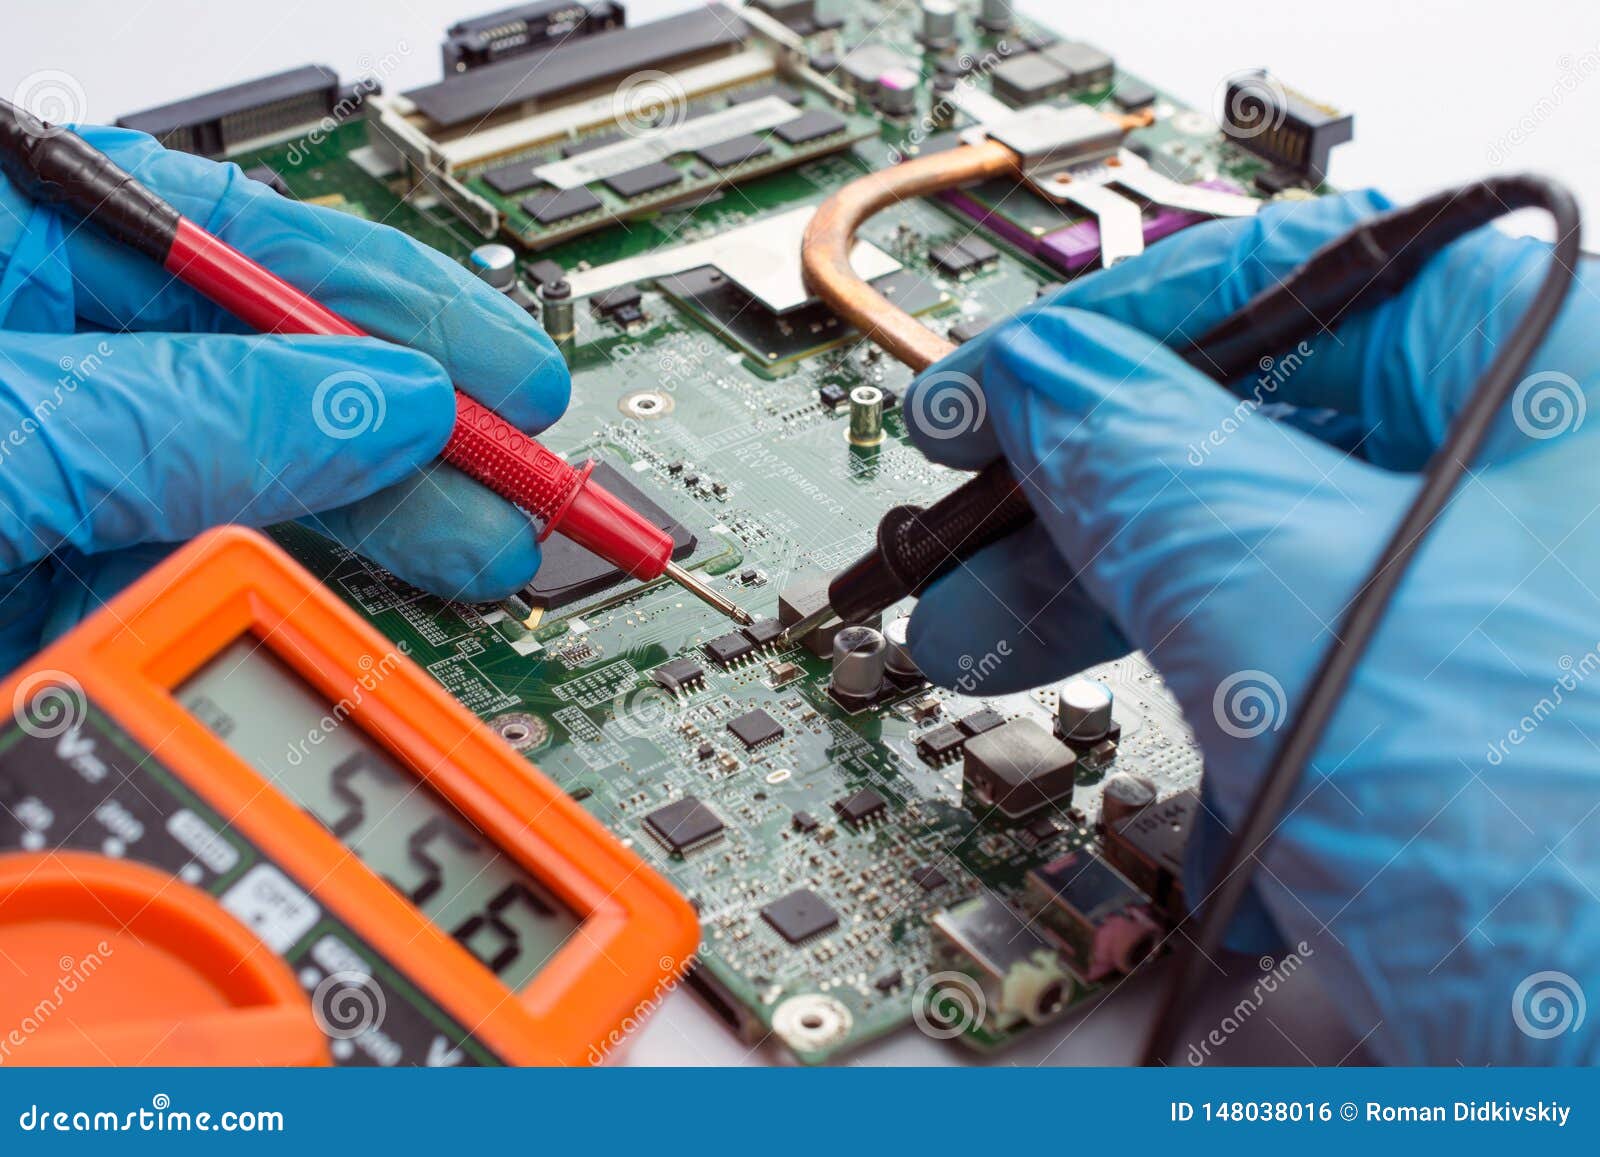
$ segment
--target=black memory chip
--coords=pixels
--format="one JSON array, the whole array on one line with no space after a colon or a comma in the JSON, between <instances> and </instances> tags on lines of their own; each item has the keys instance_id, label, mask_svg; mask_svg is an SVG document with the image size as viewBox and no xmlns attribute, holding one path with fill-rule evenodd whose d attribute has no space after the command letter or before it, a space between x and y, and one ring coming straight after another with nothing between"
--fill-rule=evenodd
<instances>
[{"instance_id":1,"label":"black memory chip","mask_svg":"<svg viewBox=\"0 0 1600 1157\"><path fill-rule=\"evenodd\" d=\"M551 535L541 545L541 566L522 595L532 607L542 610L558 609L600 592L626 579L624 572L563 536ZM594 481L673 537L673 560L680 560L692 554L698 545L695 535L675 520L620 472L604 461L599 461L591 475Z\"/></svg>"},{"instance_id":2,"label":"black memory chip","mask_svg":"<svg viewBox=\"0 0 1600 1157\"><path fill-rule=\"evenodd\" d=\"M802 95L799 90L790 85L777 81L763 83L730 95L726 102L731 106L776 96L792 104L798 102Z\"/></svg>"},{"instance_id":3,"label":"black memory chip","mask_svg":"<svg viewBox=\"0 0 1600 1157\"><path fill-rule=\"evenodd\" d=\"M686 796L647 814L643 821L648 831L672 851L681 854L719 835L724 829L724 824L714 813L694 796Z\"/></svg>"},{"instance_id":4,"label":"black memory chip","mask_svg":"<svg viewBox=\"0 0 1600 1157\"><path fill-rule=\"evenodd\" d=\"M748 749L752 749L760 745L781 737L785 733L782 725L763 709L758 708L735 718L728 723L727 728Z\"/></svg>"},{"instance_id":5,"label":"black memory chip","mask_svg":"<svg viewBox=\"0 0 1600 1157\"><path fill-rule=\"evenodd\" d=\"M495 192L507 196L522 192L541 183L541 179L533 171L545 162L541 160L523 160L482 172L480 176Z\"/></svg>"},{"instance_id":6,"label":"black memory chip","mask_svg":"<svg viewBox=\"0 0 1600 1157\"><path fill-rule=\"evenodd\" d=\"M815 892L802 887L763 907L760 911L762 918L790 944L797 944L838 926L838 914Z\"/></svg>"},{"instance_id":7,"label":"black memory chip","mask_svg":"<svg viewBox=\"0 0 1600 1157\"><path fill-rule=\"evenodd\" d=\"M715 169L726 169L769 154L772 148L765 140L752 134L745 134L697 150L696 155L701 161Z\"/></svg>"},{"instance_id":8,"label":"black memory chip","mask_svg":"<svg viewBox=\"0 0 1600 1157\"><path fill-rule=\"evenodd\" d=\"M666 162L657 161L605 178L604 184L622 198L631 199L678 183L683 180L683 173Z\"/></svg>"},{"instance_id":9,"label":"black memory chip","mask_svg":"<svg viewBox=\"0 0 1600 1157\"><path fill-rule=\"evenodd\" d=\"M617 142L623 139L623 134L619 131L607 131L580 139L568 141L562 144L560 151L562 158L569 158L583 154Z\"/></svg>"},{"instance_id":10,"label":"black memory chip","mask_svg":"<svg viewBox=\"0 0 1600 1157\"><path fill-rule=\"evenodd\" d=\"M826 110L813 109L780 124L772 131L789 145L802 145L834 134L846 128L846 122L840 117Z\"/></svg>"},{"instance_id":11,"label":"black memory chip","mask_svg":"<svg viewBox=\"0 0 1600 1157\"><path fill-rule=\"evenodd\" d=\"M582 186L564 190L552 188L541 190L523 199L520 206L540 224L547 225L554 224L601 208L602 204L598 197Z\"/></svg>"}]
</instances>

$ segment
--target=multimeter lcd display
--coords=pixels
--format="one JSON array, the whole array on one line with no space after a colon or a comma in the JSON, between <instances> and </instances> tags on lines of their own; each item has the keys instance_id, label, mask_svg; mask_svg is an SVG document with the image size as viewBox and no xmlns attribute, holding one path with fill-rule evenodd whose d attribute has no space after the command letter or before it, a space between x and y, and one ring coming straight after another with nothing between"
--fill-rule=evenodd
<instances>
[{"instance_id":1,"label":"multimeter lcd display","mask_svg":"<svg viewBox=\"0 0 1600 1157\"><path fill-rule=\"evenodd\" d=\"M283 793L311 815L438 926L446 931L510 988L520 988L532 978L578 926L579 920L526 872L469 825L465 818L367 736L352 716L353 702L331 707L253 636L232 642L174 692L179 702Z\"/></svg>"}]
</instances>

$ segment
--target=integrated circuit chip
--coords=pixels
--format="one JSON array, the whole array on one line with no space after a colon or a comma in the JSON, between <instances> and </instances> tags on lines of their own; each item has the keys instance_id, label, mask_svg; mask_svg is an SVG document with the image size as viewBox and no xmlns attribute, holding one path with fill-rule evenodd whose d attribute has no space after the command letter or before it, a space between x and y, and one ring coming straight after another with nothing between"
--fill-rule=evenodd
<instances>
[{"instance_id":1,"label":"integrated circuit chip","mask_svg":"<svg viewBox=\"0 0 1600 1157\"><path fill-rule=\"evenodd\" d=\"M531 262L526 268L528 279L535 284L540 285L556 282L564 279L566 275L566 270L560 263L547 258Z\"/></svg>"},{"instance_id":2,"label":"integrated circuit chip","mask_svg":"<svg viewBox=\"0 0 1600 1157\"><path fill-rule=\"evenodd\" d=\"M776 640L784 631L784 626L779 620L771 618L762 618L744 628L742 633L756 646L764 646Z\"/></svg>"},{"instance_id":3,"label":"integrated circuit chip","mask_svg":"<svg viewBox=\"0 0 1600 1157\"><path fill-rule=\"evenodd\" d=\"M922 889L931 892L948 883L948 879L937 867L930 865L925 865L913 870L910 874L910 879Z\"/></svg>"},{"instance_id":4,"label":"integrated circuit chip","mask_svg":"<svg viewBox=\"0 0 1600 1157\"><path fill-rule=\"evenodd\" d=\"M1004 717L992 708L985 707L958 720L957 726L969 737L991 730L1002 725L1005 721Z\"/></svg>"},{"instance_id":5,"label":"integrated circuit chip","mask_svg":"<svg viewBox=\"0 0 1600 1157\"><path fill-rule=\"evenodd\" d=\"M772 148L768 142L753 134L745 134L697 150L696 156L707 165L717 169L726 169L769 154Z\"/></svg>"},{"instance_id":6,"label":"integrated circuit chip","mask_svg":"<svg viewBox=\"0 0 1600 1157\"><path fill-rule=\"evenodd\" d=\"M763 709L757 708L735 718L728 723L727 728L747 749L752 749L760 745L782 737L785 733L782 725Z\"/></svg>"},{"instance_id":7,"label":"integrated circuit chip","mask_svg":"<svg viewBox=\"0 0 1600 1157\"><path fill-rule=\"evenodd\" d=\"M542 556L540 568L521 595L534 609L547 610L559 609L600 592L626 579L624 572L561 535L551 535L541 544ZM604 461L598 461L591 476L594 481L673 537L673 560L682 560L693 553L697 545L696 535L675 520L619 471Z\"/></svg>"},{"instance_id":8,"label":"integrated circuit chip","mask_svg":"<svg viewBox=\"0 0 1600 1157\"><path fill-rule=\"evenodd\" d=\"M603 204L597 196L582 186L564 190L552 188L544 189L521 200L521 207L541 225L550 225L600 209Z\"/></svg>"},{"instance_id":9,"label":"integrated circuit chip","mask_svg":"<svg viewBox=\"0 0 1600 1157\"><path fill-rule=\"evenodd\" d=\"M839 916L824 899L809 889L800 888L765 906L760 910L761 918L791 945L799 944L837 926L839 922Z\"/></svg>"},{"instance_id":10,"label":"integrated circuit chip","mask_svg":"<svg viewBox=\"0 0 1600 1157\"><path fill-rule=\"evenodd\" d=\"M970 319L965 319L950 326L948 333L949 338L958 344L963 344L976 338L993 324L992 319L986 316L977 316Z\"/></svg>"},{"instance_id":11,"label":"integrated circuit chip","mask_svg":"<svg viewBox=\"0 0 1600 1157\"><path fill-rule=\"evenodd\" d=\"M1131 112L1152 105L1158 97L1156 91L1148 85L1129 77L1123 77L1117 83L1111 95L1113 102L1121 109Z\"/></svg>"},{"instance_id":12,"label":"integrated circuit chip","mask_svg":"<svg viewBox=\"0 0 1600 1157\"><path fill-rule=\"evenodd\" d=\"M833 806L837 814L844 820L853 825L859 825L880 814L886 810L887 804L883 797L871 788L864 788L836 802Z\"/></svg>"},{"instance_id":13,"label":"integrated circuit chip","mask_svg":"<svg viewBox=\"0 0 1600 1157\"><path fill-rule=\"evenodd\" d=\"M629 200L668 187L683 181L683 173L666 162L657 161L605 178L603 183L619 196Z\"/></svg>"},{"instance_id":14,"label":"integrated circuit chip","mask_svg":"<svg viewBox=\"0 0 1600 1157\"><path fill-rule=\"evenodd\" d=\"M692 660L685 658L678 658L669 661L654 670L651 675L652 681L665 690L675 692L686 688L689 684L702 681L704 673L703 668Z\"/></svg>"},{"instance_id":15,"label":"integrated circuit chip","mask_svg":"<svg viewBox=\"0 0 1600 1157\"><path fill-rule=\"evenodd\" d=\"M714 638L703 645L706 654L721 667L726 667L732 663L748 655L755 649L755 645L741 632L732 632L725 635Z\"/></svg>"},{"instance_id":16,"label":"integrated circuit chip","mask_svg":"<svg viewBox=\"0 0 1600 1157\"><path fill-rule=\"evenodd\" d=\"M926 760L933 761L941 760L959 749L968 737L955 724L945 724L921 734L916 741L917 753Z\"/></svg>"},{"instance_id":17,"label":"integrated circuit chip","mask_svg":"<svg viewBox=\"0 0 1600 1157\"><path fill-rule=\"evenodd\" d=\"M617 142L623 139L623 134L619 131L611 130L563 143L559 151L563 158L569 158L583 154Z\"/></svg>"},{"instance_id":18,"label":"integrated circuit chip","mask_svg":"<svg viewBox=\"0 0 1600 1157\"><path fill-rule=\"evenodd\" d=\"M481 178L496 192L504 196L517 194L541 184L541 180L534 171L543 164L544 160L532 159L525 159L488 170L480 174Z\"/></svg>"},{"instance_id":19,"label":"integrated circuit chip","mask_svg":"<svg viewBox=\"0 0 1600 1157\"><path fill-rule=\"evenodd\" d=\"M779 125L772 131L789 145L803 145L841 131L846 127L845 119L825 110L813 109Z\"/></svg>"},{"instance_id":20,"label":"integrated circuit chip","mask_svg":"<svg viewBox=\"0 0 1600 1157\"><path fill-rule=\"evenodd\" d=\"M709 841L722 833L725 825L716 814L694 796L686 796L645 815L643 822L647 830L672 852L682 854Z\"/></svg>"},{"instance_id":21,"label":"integrated circuit chip","mask_svg":"<svg viewBox=\"0 0 1600 1157\"><path fill-rule=\"evenodd\" d=\"M730 106L747 103L756 100L774 96L792 104L797 103L802 95L798 89L780 81L771 81L762 83L730 95L727 102Z\"/></svg>"},{"instance_id":22,"label":"integrated circuit chip","mask_svg":"<svg viewBox=\"0 0 1600 1157\"><path fill-rule=\"evenodd\" d=\"M951 276L967 276L998 260L998 250L988 242L979 237L973 236L933 246L929 249L928 256L930 262L937 270Z\"/></svg>"}]
</instances>

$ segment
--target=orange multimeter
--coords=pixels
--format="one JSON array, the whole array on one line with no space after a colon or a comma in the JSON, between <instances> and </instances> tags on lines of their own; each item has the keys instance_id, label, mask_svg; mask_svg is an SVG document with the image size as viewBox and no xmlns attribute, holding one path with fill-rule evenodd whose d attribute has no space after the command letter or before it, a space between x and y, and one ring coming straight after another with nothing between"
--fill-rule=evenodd
<instances>
[{"instance_id":1,"label":"orange multimeter","mask_svg":"<svg viewBox=\"0 0 1600 1157\"><path fill-rule=\"evenodd\" d=\"M602 1058L625 1024L688 964L699 940L696 915L662 878L262 535L226 527L186 546L12 677L1 692L15 716L0 734L0 953L22 970L0 986L0 1048L0 1063L114 1063L583 1064Z\"/></svg>"}]
</instances>

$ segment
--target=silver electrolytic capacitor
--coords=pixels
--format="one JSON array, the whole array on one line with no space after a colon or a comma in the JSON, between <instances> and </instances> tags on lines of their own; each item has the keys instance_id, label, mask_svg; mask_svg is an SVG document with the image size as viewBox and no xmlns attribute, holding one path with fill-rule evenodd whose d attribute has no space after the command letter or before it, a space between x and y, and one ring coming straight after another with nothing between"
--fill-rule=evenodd
<instances>
[{"instance_id":1,"label":"silver electrolytic capacitor","mask_svg":"<svg viewBox=\"0 0 1600 1157\"><path fill-rule=\"evenodd\" d=\"M1103 738L1111 731L1113 720L1113 696L1109 688L1103 683L1083 677L1075 677L1062 684L1058 693L1056 730L1059 737L1067 741L1092 743Z\"/></svg>"},{"instance_id":2,"label":"silver electrolytic capacitor","mask_svg":"<svg viewBox=\"0 0 1600 1157\"><path fill-rule=\"evenodd\" d=\"M978 17L978 23L984 29L991 32L1004 32L1010 30L1015 24L1014 12L1011 0L982 0Z\"/></svg>"},{"instance_id":3,"label":"silver electrolytic capacitor","mask_svg":"<svg viewBox=\"0 0 1600 1157\"><path fill-rule=\"evenodd\" d=\"M875 386L861 385L852 389L849 395L849 414L848 439L854 446L869 447L880 445L884 440L883 419L884 393Z\"/></svg>"},{"instance_id":4,"label":"silver electrolytic capacitor","mask_svg":"<svg viewBox=\"0 0 1600 1157\"><path fill-rule=\"evenodd\" d=\"M468 264L478 278L502 292L508 292L515 287L517 277L515 252L508 246L497 242L478 246L470 254Z\"/></svg>"},{"instance_id":5,"label":"silver electrolytic capacitor","mask_svg":"<svg viewBox=\"0 0 1600 1157\"><path fill-rule=\"evenodd\" d=\"M848 701L861 701L870 699L877 695L884 681L887 656L887 644L883 634L874 628L863 626L845 626L834 637L830 688L834 694Z\"/></svg>"},{"instance_id":6,"label":"silver electrolytic capacitor","mask_svg":"<svg viewBox=\"0 0 1600 1157\"><path fill-rule=\"evenodd\" d=\"M921 679L922 673L911 656L908 645L908 634L909 616L901 616L887 623L883 633L887 644L886 669L890 675L902 680Z\"/></svg>"},{"instance_id":7,"label":"silver electrolytic capacitor","mask_svg":"<svg viewBox=\"0 0 1600 1157\"><path fill-rule=\"evenodd\" d=\"M1109 777L1105 782L1102 791L1101 821L1109 827L1138 812L1156 800L1157 793L1154 783L1147 777L1125 773L1119 773Z\"/></svg>"},{"instance_id":8,"label":"silver electrolytic capacitor","mask_svg":"<svg viewBox=\"0 0 1600 1157\"><path fill-rule=\"evenodd\" d=\"M954 0L921 0L921 29L918 38L926 45L932 47L943 47L953 42L956 37L957 6Z\"/></svg>"},{"instance_id":9,"label":"silver electrolytic capacitor","mask_svg":"<svg viewBox=\"0 0 1600 1157\"><path fill-rule=\"evenodd\" d=\"M538 290L538 296L541 308L541 321L545 330L565 356L570 357L575 338L575 312L570 285L563 279L541 283Z\"/></svg>"},{"instance_id":10,"label":"silver electrolytic capacitor","mask_svg":"<svg viewBox=\"0 0 1600 1157\"><path fill-rule=\"evenodd\" d=\"M884 114L896 117L911 116L916 110L917 87L920 81L919 75L910 69L901 67L887 69L879 76L875 99L876 104Z\"/></svg>"}]
</instances>

